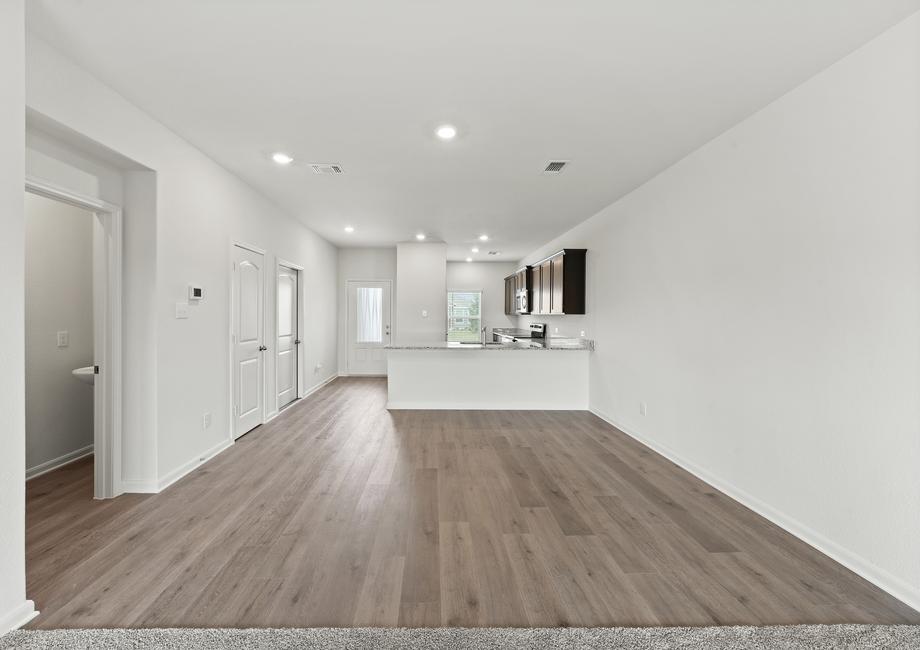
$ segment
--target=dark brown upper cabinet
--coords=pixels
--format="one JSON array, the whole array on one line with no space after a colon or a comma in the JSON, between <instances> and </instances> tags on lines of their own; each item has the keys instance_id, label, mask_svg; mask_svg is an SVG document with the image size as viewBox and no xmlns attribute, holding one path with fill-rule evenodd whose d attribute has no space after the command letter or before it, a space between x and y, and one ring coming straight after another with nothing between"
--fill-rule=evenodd
<instances>
[{"instance_id":1,"label":"dark brown upper cabinet","mask_svg":"<svg viewBox=\"0 0 920 650\"><path fill-rule=\"evenodd\" d=\"M563 249L532 266L525 267L505 278L505 315L517 315L515 298L518 291L522 289L528 290L529 314L540 315L585 314L586 249Z\"/></svg>"},{"instance_id":2,"label":"dark brown upper cabinet","mask_svg":"<svg viewBox=\"0 0 920 650\"><path fill-rule=\"evenodd\" d=\"M505 314L510 315L516 315L521 312L517 312L517 293L522 290L527 290L528 307L532 298L532 287L531 282L530 267L522 267L513 274L505 278ZM530 309L525 313L530 313Z\"/></svg>"},{"instance_id":3,"label":"dark brown upper cabinet","mask_svg":"<svg viewBox=\"0 0 920 650\"><path fill-rule=\"evenodd\" d=\"M535 294L532 300L533 314L585 314L586 276L586 249L563 249L538 263L532 268L539 270L539 286L535 280L533 294L540 293L538 298Z\"/></svg>"},{"instance_id":4,"label":"dark brown upper cabinet","mask_svg":"<svg viewBox=\"0 0 920 650\"><path fill-rule=\"evenodd\" d=\"M540 266L529 267L529 271L531 279L531 289L529 305L531 313L536 314L541 313L542 305L542 298L543 294L541 268Z\"/></svg>"}]
</instances>

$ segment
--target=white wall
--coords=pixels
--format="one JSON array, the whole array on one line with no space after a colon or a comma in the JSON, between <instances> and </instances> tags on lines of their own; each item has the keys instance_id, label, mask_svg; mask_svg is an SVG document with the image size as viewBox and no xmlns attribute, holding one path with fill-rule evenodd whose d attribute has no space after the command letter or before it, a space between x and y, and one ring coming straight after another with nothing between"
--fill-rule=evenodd
<instances>
[{"instance_id":1,"label":"white wall","mask_svg":"<svg viewBox=\"0 0 920 650\"><path fill-rule=\"evenodd\" d=\"M24 476L25 449L24 382L24 212L23 178L24 174L24 17L22 0L0 1L0 82L3 90L0 94L0 182L0 219L3 225L3 235L0 239L0 259L4 260L4 271L0 276L0 303L3 307L3 316L0 320L0 340L6 342L0 348L0 475L0 635L25 621L34 611L33 603L25 599Z\"/></svg>"},{"instance_id":2,"label":"white wall","mask_svg":"<svg viewBox=\"0 0 920 650\"><path fill-rule=\"evenodd\" d=\"M920 193L920 15L915 15L692 154L650 182L525 259L525 263L563 246L588 248L588 317L552 319L572 330L585 323L598 344L591 363L591 407L912 604L920 608ZM648 403L648 416L639 416L639 401Z\"/></svg>"},{"instance_id":3,"label":"white wall","mask_svg":"<svg viewBox=\"0 0 920 650\"><path fill-rule=\"evenodd\" d=\"M391 280L392 292L391 298L395 306L397 257L395 247L388 248L350 248L338 249L338 279L337 283L338 299L338 370L340 374L348 374L347 359L348 350L347 341L347 308L346 281L351 280ZM391 309L391 324L395 329L395 309Z\"/></svg>"},{"instance_id":4,"label":"white wall","mask_svg":"<svg viewBox=\"0 0 920 650\"><path fill-rule=\"evenodd\" d=\"M156 404L156 476L160 483L178 475L226 443L230 435L229 368L229 295L231 242L239 241L267 250L265 329L268 337L274 332L274 269L277 258L304 266L303 288L306 305L304 360L306 390L336 374L336 249L257 192L83 70L73 65L46 43L30 34L27 40L29 84L25 103L33 110L156 172L156 217L155 258ZM175 302L186 299L188 283L198 283L206 289L206 300L193 307L189 320L174 319ZM274 358L266 355L266 406L274 406ZM212 427L202 430L202 413L212 412ZM126 258L133 243L126 228Z\"/></svg>"},{"instance_id":5,"label":"white wall","mask_svg":"<svg viewBox=\"0 0 920 650\"><path fill-rule=\"evenodd\" d=\"M446 243L398 243L397 248L397 277L395 333L395 342L425 342L446 340Z\"/></svg>"},{"instance_id":6,"label":"white wall","mask_svg":"<svg viewBox=\"0 0 920 650\"><path fill-rule=\"evenodd\" d=\"M504 315L504 278L513 273L517 266L513 263L483 262L448 262L446 273L447 290L482 290L482 323L488 330L487 334L491 336L491 330L496 327L516 327L517 317Z\"/></svg>"},{"instance_id":7,"label":"white wall","mask_svg":"<svg viewBox=\"0 0 920 650\"><path fill-rule=\"evenodd\" d=\"M72 369L93 365L93 229L95 217L90 212L39 196L25 194L25 345L26 467L28 473L54 466L57 459L62 460L93 445L93 387L74 379ZM56 333L66 330L69 340L67 347L57 347Z\"/></svg>"},{"instance_id":8,"label":"white wall","mask_svg":"<svg viewBox=\"0 0 920 650\"><path fill-rule=\"evenodd\" d=\"M157 455L157 377L158 373L157 306L157 174L152 171L125 169L121 173L123 193L123 328L129 335L123 337L123 368L131 370L123 373L122 397L123 401L122 477L124 489L133 489L156 482L158 476Z\"/></svg>"}]
</instances>

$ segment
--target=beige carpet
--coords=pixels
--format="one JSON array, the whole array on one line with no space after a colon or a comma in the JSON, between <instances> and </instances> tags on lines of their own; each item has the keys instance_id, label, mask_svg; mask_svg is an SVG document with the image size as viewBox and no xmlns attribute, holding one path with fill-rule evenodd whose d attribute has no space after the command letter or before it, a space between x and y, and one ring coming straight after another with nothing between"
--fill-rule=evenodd
<instances>
[{"instance_id":1,"label":"beige carpet","mask_svg":"<svg viewBox=\"0 0 920 650\"><path fill-rule=\"evenodd\" d=\"M672 628L427 628L417 629L395 628L219 629L140 629L17 631L0 638L0 649L63 649L72 650L94 648L139 649L298 649L363 650L407 648L417 650L433 648L481 650L568 649L693 649L720 650L765 649L776 650L795 649L920 648L920 626L817 625L807 626Z\"/></svg>"}]
</instances>

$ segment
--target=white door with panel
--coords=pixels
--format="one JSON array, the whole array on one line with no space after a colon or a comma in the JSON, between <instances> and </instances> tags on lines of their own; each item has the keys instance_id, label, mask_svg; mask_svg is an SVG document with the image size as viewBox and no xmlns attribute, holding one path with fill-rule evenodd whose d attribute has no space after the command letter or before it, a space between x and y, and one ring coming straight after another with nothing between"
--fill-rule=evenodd
<instances>
[{"instance_id":1,"label":"white door with panel","mask_svg":"<svg viewBox=\"0 0 920 650\"><path fill-rule=\"evenodd\" d=\"M347 281L348 305L348 370L351 374L386 375L386 353L385 346L389 344L391 332L391 283L387 281Z\"/></svg>"},{"instance_id":2,"label":"white door with panel","mask_svg":"<svg viewBox=\"0 0 920 650\"><path fill-rule=\"evenodd\" d=\"M299 336L299 271L279 264L277 278L277 328L276 361L277 403L278 410L298 399L299 347L301 343Z\"/></svg>"},{"instance_id":3,"label":"white door with panel","mask_svg":"<svg viewBox=\"0 0 920 650\"><path fill-rule=\"evenodd\" d=\"M262 423L264 419L263 388L263 354L266 349L263 336L263 284L264 262L262 254L234 245L232 296L232 335L233 357L232 374L234 438L238 438Z\"/></svg>"}]
</instances>

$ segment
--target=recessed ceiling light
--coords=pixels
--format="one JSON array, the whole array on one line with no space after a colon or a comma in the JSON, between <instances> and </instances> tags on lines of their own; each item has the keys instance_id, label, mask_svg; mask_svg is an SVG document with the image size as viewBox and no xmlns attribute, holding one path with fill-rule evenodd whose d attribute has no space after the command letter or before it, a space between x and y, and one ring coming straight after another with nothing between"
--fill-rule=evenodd
<instances>
[{"instance_id":1,"label":"recessed ceiling light","mask_svg":"<svg viewBox=\"0 0 920 650\"><path fill-rule=\"evenodd\" d=\"M419 233L415 235L416 239L420 241L425 240L426 236L424 233Z\"/></svg>"},{"instance_id":2,"label":"recessed ceiling light","mask_svg":"<svg viewBox=\"0 0 920 650\"><path fill-rule=\"evenodd\" d=\"M466 262L472 262L473 260L473 258L471 257L467 257L466 260Z\"/></svg>"},{"instance_id":3,"label":"recessed ceiling light","mask_svg":"<svg viewBox=\"0 0 920 650\"><path fill-rule=\"evenodd\" d=\"M443 125L437 128L436 133L438 137L444 140L451 140L456 136L457 132L456 128L454 126L447 124L448 125Z\"/></svg>"},{"instance_id":4,"label":"recessed ceiling light","mask_svg":"<svg viewBox=\"0 0 920 650\"><path fill-rule=\"evenodd\" d=\"M479 252L479 248L477 247L473 247L470 252L477 253Z\"/></svg>"},{"instance_id":5,"label":"recessed ceiling light","mask_svg":"<svg viewBox=\"0 0 920 650\"><path fill-rule=\"evenodd\" d=\"M479 236L479 240L482 241L488 241L489 237L489 236L484 234Z\"/></svg>"},{"instance_id":6,"label":"recessed ceiling light","mask_svg":"<svg viewBox=\"0 0 920 650\"><path fill-rule=\"evenodd\" d=\"M277 152L272 155L273 161L280 165L287 165L293 162L294 158L287 154L283 152Z\"/></svg>"},{"instance_id":7,"label":"recessed ceiling light","mask_svg":"<svg viewBox=\"0 0 920 650\"><path fill-rule=\"evenodd\" d=\"M351 233L355 230L353 226L346 226L343 230L347 233Z\"/></svg>"}]
</instances>

